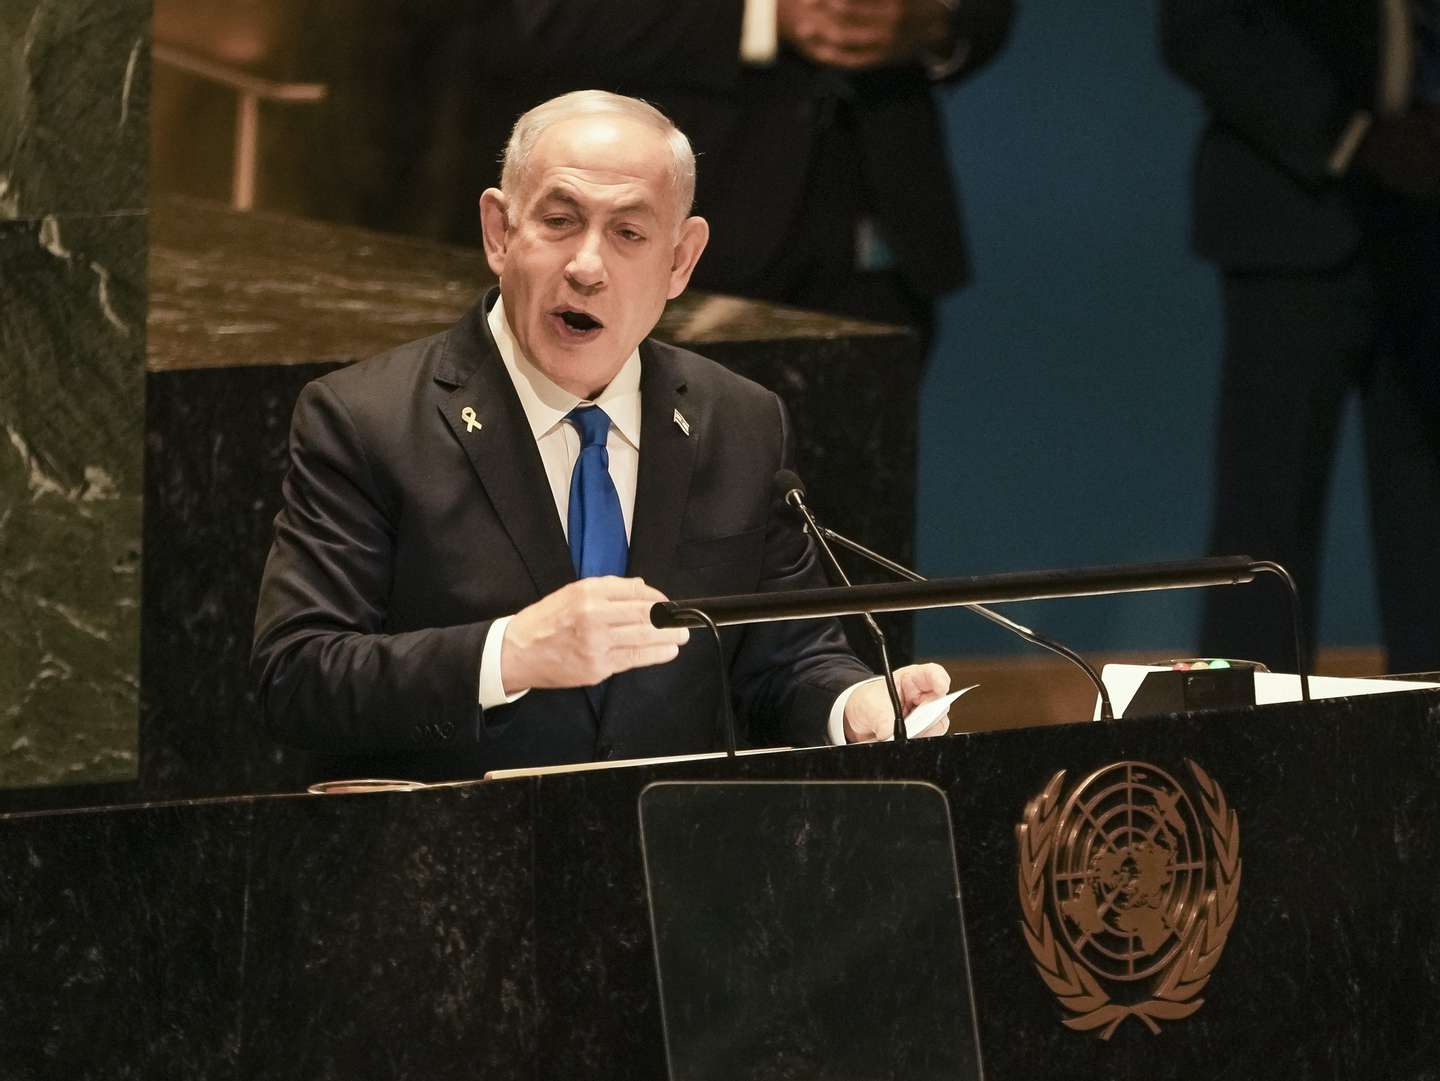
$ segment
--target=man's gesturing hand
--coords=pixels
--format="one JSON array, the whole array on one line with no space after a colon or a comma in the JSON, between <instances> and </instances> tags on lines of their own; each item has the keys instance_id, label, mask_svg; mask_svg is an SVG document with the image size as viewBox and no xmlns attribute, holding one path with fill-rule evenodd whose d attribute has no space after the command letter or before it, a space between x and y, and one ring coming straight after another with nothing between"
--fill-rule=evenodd
<instances>
[{"instance_id":1,"label":"man's gesturing hand","mask_svg":"<svg viewBox=\"0 0 1440 1081\"><path fill-rule=\"evenodd\" d=\"M847 742L858 742L885 739L893 735L894 726L893 711L887 688L882 680L876 680L857 687L845 704L844 729ZM922 703L941 697L949 691L950 675L940 664L926 663L907 666L895 670L894 675L903 713L907 715ZM923 737L943 734L948 729L948 715L918 734Z\"/></svg>"},{"instance_id":2,"label":"man's gesturing hand","mask_svg":"<svg viewBox=\"0 0 1440 1081\"><path fill-rule=\"evenodd\" d=\"M586 578L565 586L517 613L506 628L501 657L501 676L507 695L526 689L590 686L627 669L663 663L674 659L690 635L686 629L654 629L649 620L650 605L668 598L641 580L606 576Z\"/></svg>"}]
</instances>

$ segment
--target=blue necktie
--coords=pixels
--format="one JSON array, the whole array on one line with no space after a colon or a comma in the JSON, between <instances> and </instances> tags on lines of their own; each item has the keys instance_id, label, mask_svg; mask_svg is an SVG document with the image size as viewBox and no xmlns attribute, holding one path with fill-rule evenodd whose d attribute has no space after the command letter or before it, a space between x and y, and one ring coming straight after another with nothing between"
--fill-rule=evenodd
<instances>
[{"instance_id":1,"label":"blue necktie","mask_svg":"<svg viewBox=\"0 0 1440 1081\"><path fill-rule=\"evenodd\" d=\"M625 574L628 561L628 546L618 494L610 475L606 441L611 421L607 414L598 406L580 405L565 417L580 433L581 449L572 474L568 513L568 536L572 561L578 577Z\"/></svg>"}]
</instances>

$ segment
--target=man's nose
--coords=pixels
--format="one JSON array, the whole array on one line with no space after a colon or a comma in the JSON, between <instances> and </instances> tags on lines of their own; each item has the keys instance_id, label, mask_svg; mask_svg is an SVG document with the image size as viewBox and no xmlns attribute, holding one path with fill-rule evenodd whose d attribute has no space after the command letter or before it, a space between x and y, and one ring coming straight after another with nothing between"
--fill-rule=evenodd
<instances>
[{"instance_id":1,"label":"man's nose","mask_svg":"<svg viewBox=\"0 0 1440 1081\"><path fill-rule=\"evenodd\" d=\"M566 267L566 276L574 287L585 292L593 292L603 287L605 283L605 267L601 248L602 238L598 231L589 231L584 234Z\"/></svg>"}]
</instances>

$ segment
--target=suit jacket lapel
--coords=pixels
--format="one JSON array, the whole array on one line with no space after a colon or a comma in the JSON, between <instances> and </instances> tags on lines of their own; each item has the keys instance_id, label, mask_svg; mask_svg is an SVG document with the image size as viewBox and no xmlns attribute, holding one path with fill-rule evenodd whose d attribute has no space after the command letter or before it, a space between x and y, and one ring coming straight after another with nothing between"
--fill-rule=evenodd
<instances>
[{"instance_id":1,"label":"suit jacket lapel","mask_svg":"<svg viewBox=\"0 0 1440 1081\"><path fill-rule=\"evenodd\" d=\"M629 558L629 573L663 589L673 567L690 489L691 476L699 444L704 436L698 421L698 403L688 399L688 388L682 377L647 341L641 345L641 444ZM686 421L688 433L676 418L677 413Z\"/></svg>"},{"instance_id":2,"label":"suit jacket lapel","mask_svg":"<svg viewBox=\"0 0 1440 1081\"><path fill-rule=\"evenodd\" d=\"M648 341L641 344L641 437L636 496L632 519L628 574L668 593L699 445L704 436L700 403L688 396L688 386L678 372ZM622 717L631 712L637 681L645 678L645 669L623 672L610 680L603 711L601 740L613 717ZM688 432L676 418L677 412L684 419Z\"/></svg>"},{"instance_id":3,"label":"suit jacket lapel","mask_svg":"<svg viewBox=\"0 0 1440 1081\"><path fill-rule=\"evenodd\" d=\"M466 454L501 523L525 563L540 597L576 580L568 547L550 496L549 483L524 412L490 334L485 315L493 302L490 294L449 332L445 355L437 365L435 382L450 389L439 405L440 412Z\"/></svg>"}]
</instances>

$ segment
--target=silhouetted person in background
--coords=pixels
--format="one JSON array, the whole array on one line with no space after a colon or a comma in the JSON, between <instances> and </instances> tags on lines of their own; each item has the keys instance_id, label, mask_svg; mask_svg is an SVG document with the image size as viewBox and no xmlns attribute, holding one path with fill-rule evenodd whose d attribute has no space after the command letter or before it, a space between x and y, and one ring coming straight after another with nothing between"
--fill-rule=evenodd
<instances>
[{"instance_id":1,"label":"silhouetted person in background","mask_svg":"<svg viewBox=\"0 0 1440 1081\"><path fill-rule=\"evenodd\" d=\"M1380 609L1391 672L1440 668L1440 338L1436 334L1440 292L1440 8L1434 0L1388 3L1377 0L1163 0L1162 32L1166 61L1204 97L1210 118L1197 154L1194 197L1194 242L1200 255L1218 264L1223 282L1225 340L1217 451L1216 506L1210 550L1278 560L1293 573L1303 594L1313 640L1324 503L1345 402L1356 391L1363 410ZM1201 651L1293 667L1288 616L1280 599L1212 590L1204 621Z\"/></svg>"},{"instance_id":2,"label":"silhouetted person in background","mask_svg":"<svg viewBox=\"0 0 1440 1081\"><path fill-rule=\"evenodd\" d=\"M334 186L363 191L359 204L323 197L309 212L405 232L479 245L473 193L495 184L505 138L516 117L535 103L568 90L595 87L637 96L656 104L690 134L702 166L696 209L714 224L714 238L694 282L704 288L913 325L928 337L935 299L965 283L970 273L958 199L947 160L934 88L969 75L990 60L1002 45L1013 14L1013 0L733 0L640 0L623 6L594 0L526 0L480 5L449 1L365 8L362 25L346 33L368 45L336 63L334 99L344 167ZM318 40L333 32L334 21L315 15L311 35Z\"/></svg>"}]
</instances>

